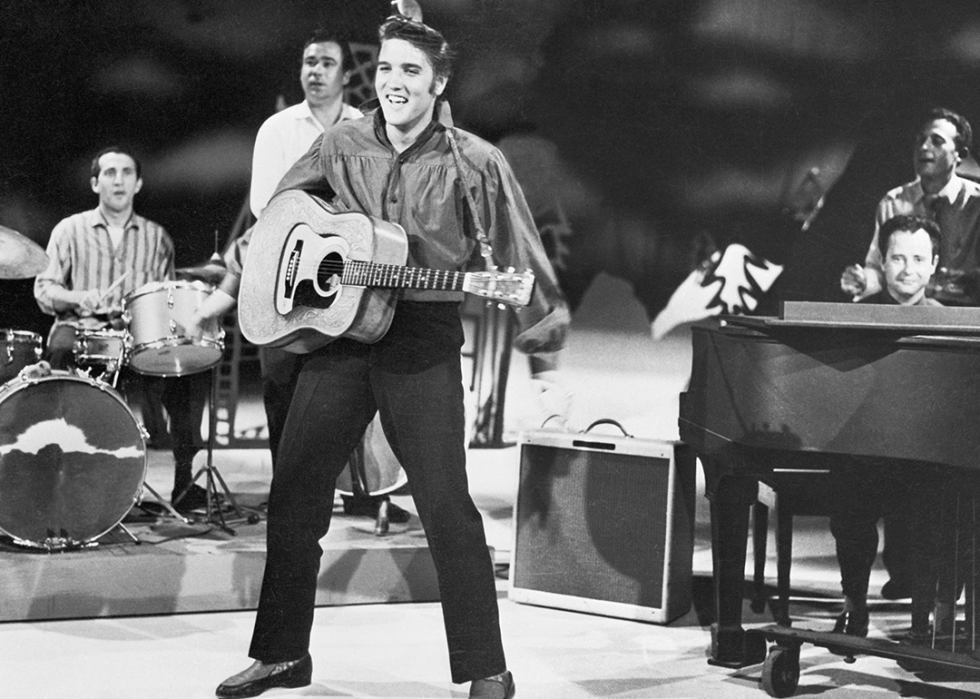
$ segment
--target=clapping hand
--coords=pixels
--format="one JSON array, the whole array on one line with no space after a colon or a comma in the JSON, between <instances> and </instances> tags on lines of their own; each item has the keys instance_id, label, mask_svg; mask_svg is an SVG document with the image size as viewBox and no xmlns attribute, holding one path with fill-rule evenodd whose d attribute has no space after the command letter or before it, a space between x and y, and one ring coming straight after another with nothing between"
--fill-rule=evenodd
<instances>
[{"instance_id":1,"label":"clapping hand","mask_svg":"<svg viewBox=\"0 0 980 699\"><path fill-rule=\"evenodd\" d=\"M854 264L847 267L842 273L840 284L842 291L852 296L857 297L863 294L867 288L867 279L864 267Z\"/></svg>"}]
</instances>

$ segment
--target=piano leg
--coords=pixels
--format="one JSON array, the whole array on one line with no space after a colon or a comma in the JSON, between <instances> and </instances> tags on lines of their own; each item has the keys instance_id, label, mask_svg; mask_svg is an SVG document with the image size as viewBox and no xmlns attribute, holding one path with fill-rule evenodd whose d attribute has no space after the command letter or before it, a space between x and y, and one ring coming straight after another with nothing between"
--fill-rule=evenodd
<instances>
[{"instance_id":1,"label":"piano leg","mask_svg":"<svg viewBox=\"0 0 980 699\"><path fill-rule=\"evenodd\" d=\"M755 478L726 474L713 457L701 456L706 476L706 495L710 501L715 619L711 629L712 638L709 664L735 668L764 662L766 653L765 639L758 635L746 635L741 623L750 506L757 500L758 482Z\"/></svg>"}]
</instances>

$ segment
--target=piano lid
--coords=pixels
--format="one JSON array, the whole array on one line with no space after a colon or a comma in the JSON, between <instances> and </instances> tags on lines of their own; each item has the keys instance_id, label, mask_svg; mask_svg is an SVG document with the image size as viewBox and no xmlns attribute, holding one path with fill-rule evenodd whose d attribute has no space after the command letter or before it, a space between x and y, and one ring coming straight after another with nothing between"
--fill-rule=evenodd
<instances>
[{"instance_id":1,"label":"piano lid","mask_svg":"<svg viewBox=\"0 0 980 699\"><path fill-rule=\"evenodd\" d=\"M909 306L874 304L817 302L783 301L780 316L721 316L725 323L759 328L798 327L826 327L844 329L879 330L915 335L959 334L980 335L980 307L930 306Z\"/></svg>"}]
</instances>

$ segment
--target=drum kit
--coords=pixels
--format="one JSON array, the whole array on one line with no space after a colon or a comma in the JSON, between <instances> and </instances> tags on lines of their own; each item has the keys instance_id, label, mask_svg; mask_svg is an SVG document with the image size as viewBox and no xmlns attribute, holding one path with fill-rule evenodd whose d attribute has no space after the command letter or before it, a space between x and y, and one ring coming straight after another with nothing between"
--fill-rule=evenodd
<instances>
[{"instance_id":1,"label":"drum kit","mask_svg":"<svg viewBox=\"0 0 980 699\"><path fill-rule=\"evenodd\" d=\"M204 328L202 337L191 337L185 332L199 303L211 293L214 277L201 274L204 279L148 283L125 298L126 330L79 331L73 352L80 371L37 370L42 351L42 336L26 331L0 328L0 532L19 546L55 551L95 546L99 538L118 526L138 541L121 523L132 507L141 503L144 488L157 495L147 483L146 432L115 387L119 369L127 366L137 373L168 377L182 376L214 368L223 357L224 335L216 319ZM47 267L47 255L39 245L13 230L0 225L0 280L33 278ZM181 270L187 276L206 267ZM208 471L208 485L212 488L212 472ZM208 462L211 467L210 438Z\"/></svg>"}]
</instances>

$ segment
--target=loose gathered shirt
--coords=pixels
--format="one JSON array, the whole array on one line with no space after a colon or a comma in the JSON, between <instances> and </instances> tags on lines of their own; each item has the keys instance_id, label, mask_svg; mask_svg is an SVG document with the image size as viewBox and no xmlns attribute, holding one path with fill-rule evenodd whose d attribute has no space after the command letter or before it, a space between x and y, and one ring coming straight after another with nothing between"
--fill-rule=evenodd
<instances>
[{"instance_id":1,"label":"loose gathered shirt","mask_svg":"<svg viewBox=\"0 0 980 699\"><path fill-rule=\"evenodd\" d=\"M480 271L486 268L461 182L468 185L492 251L493 262L499 269L532 270L536 278L530 305L515 309L519 328L514 347L526 353L550 353L562 348L571 317L519 184L501 151L483 139L434 119L409 148L399 154L388 139L381 109L360 119L341 122L324 133L284 176L275 193L296 188L322 197L340 212L358 212L401 225L408 237L408 266L449 271ZM403 289L400 298L416 301L462 301L463 292ZM446 130L452 127L459 147L464 173L457 170ZM247 245L247 236L236 252L240 262L228 268L237 273ZM237 281L221 286L232 295L237 289Z\"/></svg>"}]
</instances>

